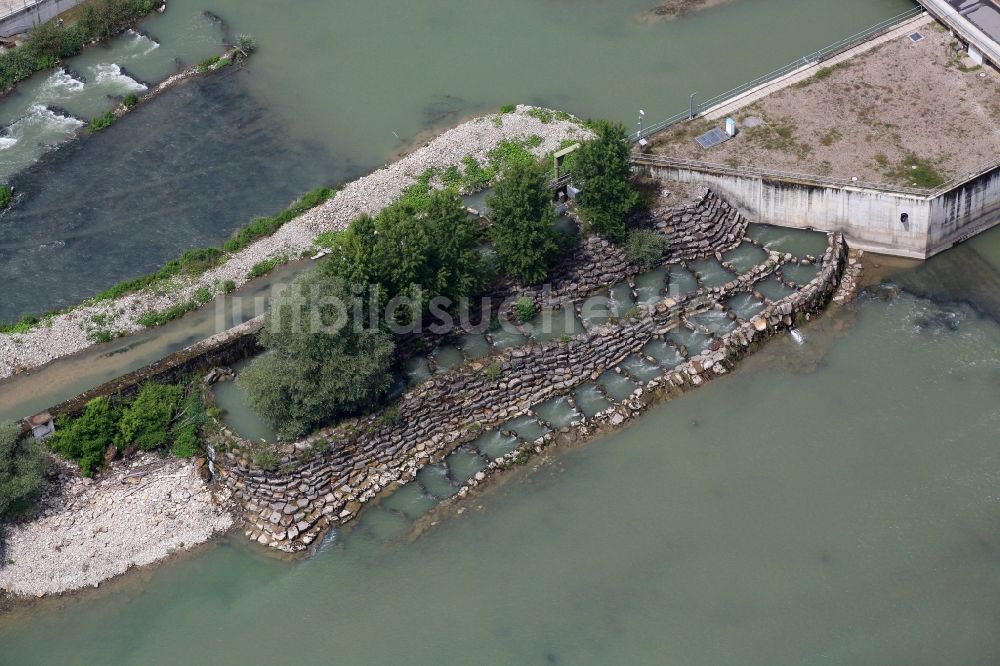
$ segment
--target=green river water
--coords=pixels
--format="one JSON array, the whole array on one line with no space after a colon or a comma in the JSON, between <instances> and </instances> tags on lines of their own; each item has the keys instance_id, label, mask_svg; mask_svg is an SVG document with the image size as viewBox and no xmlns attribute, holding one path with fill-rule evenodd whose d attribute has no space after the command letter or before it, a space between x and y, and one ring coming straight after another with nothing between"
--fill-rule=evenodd
<instances>
[{"instance_id":1,"label":"green river water","mask_svg":"<svg viewBox=\"0 0 1000 666\"><path fill-rule=\"evenodd\" d=\"M338 663L345 664L991 664L1000 662L1000 235L996 230L919 266L886 271L905 291L896 298L882 290L803 328L804 345L780 337L729 376L653 410L627 430L577 448L557 450L520 469L413 540L403 513L373 505L349 531L334 533L310 559L282 562L233 535L82 594L18 606L0 617L0 664ZM390 130L411 138L430 122L428 98L462 88L460 113L509 101L546 102L585 115L625 116L631 106L682 105L693 85L713 93L901 10L907 3L744 0L671 25L637 26L630 17L643 3L546 2L298 3L247 7L230 0L212 9L265 45L247 81L299 130L357 163L386 159L398 145ZM211 319L207 312L121 346L121 353L94 355L96 378L199 335ZM61 392L92 366L78 358L0 394L0 412ZM171 11L194 2L172 0Z\"/></svg>"}]
</instances>

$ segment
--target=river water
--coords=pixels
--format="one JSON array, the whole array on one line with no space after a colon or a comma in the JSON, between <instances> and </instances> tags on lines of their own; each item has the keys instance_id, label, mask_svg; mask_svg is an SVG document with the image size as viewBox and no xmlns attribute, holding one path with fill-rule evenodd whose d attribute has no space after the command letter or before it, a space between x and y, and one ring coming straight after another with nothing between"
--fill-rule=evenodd
<instances>
[{"instance_id":1,"label":"river water","mask_svg":"<svg viewBox=\"0 0 1000 666\"><path fill-rule=\"evenodd\" d=\"M509 474L503 483L462 504L462 515L435 517L436 525L411 541L412 519L434 502L404 490L367 509L349 532L333 534L311 558L287 563L259 551L237 534L83 594L26 605L0 617L0 663L128 664L301 662L451 664L995 664L1000 658L1000 450L995 444L1000 421L1000 248L999 229L915 267L876 257L871 267L905 290L874 289L847 311L833 312L801 330L804 345L780 337L728 376L646 414L632 428L584 446L556 451ZM462 88L474 52L491 93L463 95L469 106L518 100L560 102L552 91L564 85L520 49L494 50L519 16L534 39L529 17L548 24L568 82L582 76L566 63L589 62L588 82L564 86L570 110L593 115L621 115L636 104L635 74L619 67L624 98L619 108L596 88L620 85L597 55L573 55L564 32L591 37L586 44L621 44L643 31L661 31L642 48L669 86L648 86L643 93L687 98L689 70L677 53L698 53L690 64L716 90L790 58L781 50L812 49L901 9L893 2L797 3L745 0L675 24L639 27L627 20L634 3L617 3L619 23L610 23L608 6L554 1L488 9L485 3L398 3L311 5L300 14L273 4L231 12L234 31L253 31L263 43L292 23L305 32L282 54L261 55L239 87L276 115L301 105L303 117L287 125L290 137L311 125L318 147L361 165L366 150L384 160L397 144L372 129L397 124L408 137L428 123L419 94L371 112L383 121L356 120L356 138L330 131L351 124L346 111L387 92L379 88L380 50L409 49L414 56L395 65L424 85L448 69L424 54L444 26L454 28L454 54L455 89ZM322 52L327 86L304 86ZM485 64L508 56L521 65L518 78ZM164 331L170 345L182 344L187 317ZM712 46L723 44L736 70L731 81L721 53L714 61ZM153 355L161 340L152 332L137 343ZM301 64L280 81L281 61ZM353 76L349 101L337 96ZM112 372L113 356L104 356L101 372ZM794 35L773 27L795 24ZM543 48L528 40L523 51Z\"/></svg>"},{"instance_id":2,"label":"river water","mask_svg":"<svg viewBox=\"0 0 1000 666\"><path fill-rule=\"evenodd\" d=\"M691 91L707 98L911 7L909 0L798 0L791 11L786 0L745 0L679 21L644 26L634 19L652 1L480 0L397 0L276 3L235 0L172 0L168 11L140 24L156 42L128 33L107 48L89 50L68 63L70 73L41 74L0 105L0 123L13 123L0 139L0 177L10 178L25 198L0 218L0 278L7 294L0 301L0 321L71 305L123 279L152 271L190 247L220 242L255 215L274 213L311 187L352 179L386 162L424 132L449 126L467 115L495 110L504 103L529 102L559 107L583 117L613 117L633 124L641 107L652 121L685 109ZM245 32L255 35L261 46L245 70L191 83L136 111L109 132L46 153L38 144L58 143L76 128L64 112L90 118L112 105L106 95L124 95L136 82L112 75L121 69L150 84L172 73L176 58L189 65L220 49L223 39ZM204 17L206 8L226 20L225 26ZM87 82L82 86L70 76L74 72Z\"/></svg>"},{"instance_id":3,"label":"river water","mask_svg":"<svg viewBox=\"0 0 1000 666\"><path fill-rule=\"evenodd\" d=\"M770 344L733 374L652 411L626 431L575 449L558 451L511 474L503 484L463 504L463 515L447 517L409 544L406 505L370 507L349 534L337 534L312 558L290 564L265 555L236 536L72 599L43 601L0 618L0 639L7 663L175 663L185 658L233 664L295 659L304 662L372 663L595 664L624 663L710 664L988 664L1000 660L1000 451L995 444L1000 418L1000 324L967 305L924 299L905 293L893 299L863 297L851 312L832 313L804 329L802 347L785 337Z\"/></svg>"}]
</instances>

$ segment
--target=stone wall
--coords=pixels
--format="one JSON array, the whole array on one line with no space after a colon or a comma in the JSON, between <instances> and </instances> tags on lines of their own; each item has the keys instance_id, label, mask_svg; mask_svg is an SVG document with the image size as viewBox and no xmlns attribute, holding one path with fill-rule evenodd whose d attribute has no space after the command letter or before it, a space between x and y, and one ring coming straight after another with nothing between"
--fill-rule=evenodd
<instances>
[{"instance_id":1,"label":"stone wall","mask_svg":"<svg viewBox=\"0 0 1000 666\"><path fill-rule=\"evenodd\" d=\"M918 259L926 259L997 224L1000 220L1000 167L996 163L948 190L918 194L856 186L819 185L815 183L762 175L732 173L730 169L680 165L638 156L633 162L636 167L659 179L707 186L720 192L751 221L788 227L843 232L853 247L869 251Z\"/></svg>"},{"instance_id":2,"label":"stone wall","mask_svg":"<svg viewBox=\"0 0 1000 666\"><path fill-rule=\"evenodd\" d=\"M221 427L217 438L219 479L231 490L249 538L285 551L303 550L330 527L353 519L366 501L385 488L413 480L418 470L488 430L530 412L533 406L596 379L650 342L681 324L685 316L713 306L717 299L748 290L760 279L776 272L790 257L771 252L766 261L719 288L703 290L677 301L668 298L651 307L639 307L637 316L561 341L514 349L434 377L405 395L397 404L381 413L326 429L281 450L281 456L272 470L255 465L254 446ZM817 276L808 285L768 307L698 355L651 382L596 421L615 427L654 400L674 395L724 373L765 338L822 309L836 289L846 263L846 246L842 234L833 234ZM585 434L594 424L583 422L580 432Z\"/></svg>"},{"instance_id":3,"label":"stone wall","mask_svg":"<svg viewBox=\"0 0 1000 666\"><path fill-rule=\"evenodd\" d=\"M490 314L476 309L469 318L470 325L440 335L426 330L418 334L400 336L397 340L397 358L404 359L419 351L431 348L444 337L471 332L477 327L484 330L491 320L500 314L514 320L514 303L521 297L529 298L536 310L558 309L633 277L646 269L628 261L623 248L597 236L587 236L552 269L544 286L526 286L511 280L505 280L489 294ZM642 222L665 236L667 245L661 263L680 263L727 251L739 244L745 233L748 222L737 209L707 188L694 202L684 206L659 208L649 211Z\"/></svg>"}]
</instances>

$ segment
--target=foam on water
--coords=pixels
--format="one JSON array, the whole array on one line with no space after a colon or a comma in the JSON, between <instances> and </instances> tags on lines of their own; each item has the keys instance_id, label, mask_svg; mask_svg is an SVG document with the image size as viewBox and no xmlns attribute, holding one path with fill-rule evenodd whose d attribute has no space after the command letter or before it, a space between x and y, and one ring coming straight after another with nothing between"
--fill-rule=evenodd
<instances>
[{"instance_id":1,"label":"foam on water","mask_svg":"<svg viewBox=\"0 0 1000 666\"><path fill-rule=\"evenodd\" d=\"M112 63L103 63L95 65L92 69L97 83L118 90L123 90L127 92L135 92L147 90L147 86L139 82L122 72L121 68L118 64Z\"/></svg>"},{"instance_id":2,"label":"foam on water","mask_svg":"<svg viewBox=\"0 0 1000 666\"><path fill-rule=\"evenodd\" d=\"M126 34L133 40L133 44L137 47L137 52L129 56L130 58L143 57L148 55L160 47L160 43L153 39L147 36L137 32L132 29L127 29Z\"/></svg>"},{"instance_id":3,"label":"foam on water","mask_svg":"<svg viewBox=\"0 0 1000 666\"><path fill-rule=\"evenodd\" d=\"M64 100L71 97L84 89L85 83L69 74L63 67L53 72L40 87L38 91L37 100L41 101Z\"/></svg>"},{"instance_id":4,"label":"foam on water","mask_svg":"<svg viewBox=\"0 0 1000 666\"><path fill-rule=\"evenodd\" d=\"M42 104L32 104L28 109L26 115L20 118L9 126L7 135L0 138L0 149L9 149L24 138L33 139L35 143L42 145L51 145L60 141L73 131L84 124L80 119L60 114Z\"/></svg>"}]
</instances>

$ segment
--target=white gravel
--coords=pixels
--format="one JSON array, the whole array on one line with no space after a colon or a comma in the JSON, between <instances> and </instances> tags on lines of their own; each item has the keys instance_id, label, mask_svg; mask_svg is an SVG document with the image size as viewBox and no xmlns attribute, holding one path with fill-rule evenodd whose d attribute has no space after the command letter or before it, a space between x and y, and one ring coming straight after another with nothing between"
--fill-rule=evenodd
<instances>
[{"instance_id":1,"label":"white gravel","mask_svg":"<svg viewBox=\"0 0 1000 666\"><path fill-rule=\"evenodd\" d=\"M46 508L37 519L8 529L4 559L0 564L0 588L15 596L45 596L97 585L101 582L124 573L132 567L146 565L162 559L174 552L206 541L215 534L231 528L232 518L212 497L193 462L174 459L160 460L154 456L142 456L129 462L117 464L95 481L83 478L70 466L63 463L63 481L58 490L43 501ZM148 470L147 474L131 483L124 482L123 477L138 470Z\"/></svg>"},{"instance_id":2,"label":"white gravel","mask_svg":"<svg viewBox=\"0 0 1000 666\"><path fill-rule=\"evenodd\" d=\"M96 315L111 321L108 328L123 336L142 329L136 320L150 310L160 310L191 300L198 287L205 286L215 291L221 281L232 280L238 287L247 282L247 272L260 261L281 256L296 257L311 246L316 236L324 231L344 228L361 213L374 214L391 203L428 168L442 169L459 164L464 157L471 154L484 164L487 153L505 139L523 139L535 135L542 137L542 144L532 150L538 157L557 149L561 141L571 138L586 139L591 133L575 122L554 120L546 124L526 113L534 107L519 105L514 113L501 115L502 125L497 127L492 116L476 118L445 132L427 144L394 163L348 184L331 200L288 223L272 236L261 239L243 250L230 256L222 266L207 272L196 280L178 280L171 289L159 288L158 293L147 291L127 295L114 301L86 304L37 326L25 335L0 334L0 379L31 369L91 346L87 331L98 328L91 320Z\"/></svg>"}]
</instances>

